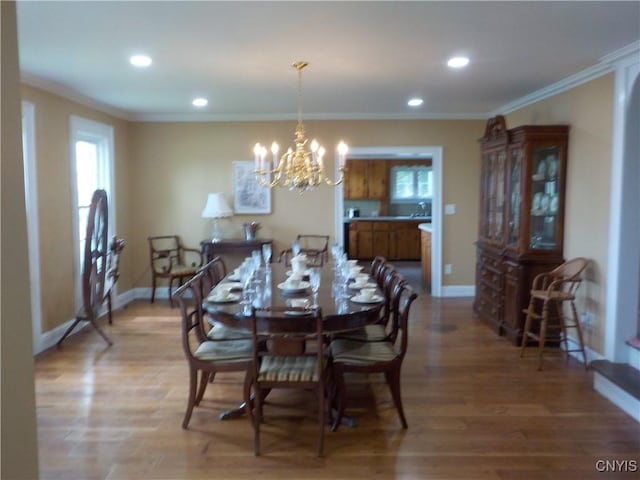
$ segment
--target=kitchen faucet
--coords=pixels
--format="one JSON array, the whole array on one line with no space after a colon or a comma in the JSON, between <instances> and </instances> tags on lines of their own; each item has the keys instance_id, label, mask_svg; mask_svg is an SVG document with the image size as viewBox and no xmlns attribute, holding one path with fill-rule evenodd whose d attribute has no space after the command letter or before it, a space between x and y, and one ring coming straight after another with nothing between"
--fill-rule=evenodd
<instances>
[{"instance_id":1,"label":"kitchen faucet","mask_svg":"<svg viewBox=\"0 0 640 480\"><path fill-rule=\"evenodd\" d=\"M426 206L426 202L422 201L417 203L417 207L415 211L411 214L411 218L414 218L419 216L422 217L426 217L427 215Z\"/></svg>"}]
</instances>

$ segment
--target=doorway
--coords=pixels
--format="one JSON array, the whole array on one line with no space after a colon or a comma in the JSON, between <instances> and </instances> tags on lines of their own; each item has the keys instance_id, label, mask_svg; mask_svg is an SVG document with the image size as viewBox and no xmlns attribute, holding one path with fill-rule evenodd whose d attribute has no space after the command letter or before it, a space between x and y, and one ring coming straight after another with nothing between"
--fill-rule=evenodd
<instances>
[{"instance_id":1,"label":"doorway","mask_svg":"<svg viewBox=\"0 0 640 480\"><path fill-rule=\"evenodd\" d=\"M442 162L443 148L439 146L405 146L401 147L362 147L350 148L348 159L367 158L386 159L390 160L430 158L432 162L433 192L431 216L432 220L431 275L431 295L435 297L441 296L442 288L441 282L442 250ZM343 187L341 183L335 191L335 237L337 242L343 245L346 240L344 237L343 220L344 205L343 198Z\"/></svg>"}]
</instances>

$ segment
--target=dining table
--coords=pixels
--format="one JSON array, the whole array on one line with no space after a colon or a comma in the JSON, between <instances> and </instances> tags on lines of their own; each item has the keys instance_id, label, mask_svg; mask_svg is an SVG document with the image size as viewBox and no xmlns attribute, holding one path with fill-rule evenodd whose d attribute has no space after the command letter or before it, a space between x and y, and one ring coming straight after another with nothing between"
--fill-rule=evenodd
<instances>
[{"instance_id":1,"label":"dining table","mask_svg":"<svg viewBox=\"0 0 640 480\"><path fill-rule=\"evenodd\" d=\"M252 281L243 284L236 271L232 272L217 284L210 294L204 297L203 308L207 315L207 321L213 326L218 323L230 328L251 332L251 307L288 306L294 307L298 299L305 299L308 306L320 306L322 313L324 334L330 337L336 333L356 330L379 320L381 310L384 304L384 295L373 279L369 278L366 287L376 289L371 297L363 298L360 287L356 289L353 279L346 275L336 275L334 263L327 263L321 267L316 267L320 273L320 285L316 294L312 292L309 278L310 268L302 271L302 281L292 289L286 280L291 274L291 267L279 262L258 268ZM286 332L303 334L313 332L315 328L315 317L311 315L303 315L298 309L292 310L291 314L274 318L263 316L258 317L257 329L268 334ZM243 415L245 408L243 404L232 410L224 412L219 417L224 420ZM218 292L228 291L227 295L222 298ZM249 285L252 291L248 294Z\"/></svg>"}]
</instances>

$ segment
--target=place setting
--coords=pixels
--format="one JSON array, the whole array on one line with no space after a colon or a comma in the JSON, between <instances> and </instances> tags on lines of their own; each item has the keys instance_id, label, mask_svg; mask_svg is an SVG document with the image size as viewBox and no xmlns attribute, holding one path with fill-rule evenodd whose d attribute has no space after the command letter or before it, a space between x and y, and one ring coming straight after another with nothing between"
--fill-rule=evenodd
<instances>
[{"instance_id":1,"label":"place setting","mask_svg":"<svg viewBox=\"0 0 640 480\"><path fill-rule=\"evenodd\" d=\"M241 295L237 293L233 293L231 288L223 285L218 285L206 299L209 303L233 303L237 302L241 299Z\"/></svg>"},{"instance_id":2,"label":"place setting","mask_svg":"<svg viewBox=\"0 0 640 480\"><path fill-rule=\"evenodd\" d=\"M383 301L384 297L376 293L376 288L361 288L360 293L351 297L350 300L355 303L366 304L379 303Z\"/></svg>"},{"instance_id":3,"label":"place setting","mask_svg":"<svg viewBox=\"0 0 640 480\"><path fill-rule=\"evenodd\" d=\"M284 282L278 284L277 287L282 293L287 294L292 294L304 292L310 287L310 283L302 279L303 275L300 273L292 272Z\"/></svg>"},{"instance_id":4,"label":"place setting","mask_svg":"<svg viewBox=\"0 0 640 480\"><path fill-rule=\"evenodd\" d=\"M353 282L349 283L349 288L355 290L360 290L364 288L376 288L376 283L372 282L370 276L364 273L360 273L356 275L356 276Z\"/></svg>"},{"instance_id":5,"label":"place setting","mask_svg":"<svg viewBox=\"0 0 640 480\"><path fill-rule=\"evenodd\" d=\"M309 298L294 298L292 299L288 299L286 303L288 307L292 307L292 310L287 310L283 313L288 316L307 316L313 313L311 310L307 310L312 306Z\"/></svg>"}]
</instances>

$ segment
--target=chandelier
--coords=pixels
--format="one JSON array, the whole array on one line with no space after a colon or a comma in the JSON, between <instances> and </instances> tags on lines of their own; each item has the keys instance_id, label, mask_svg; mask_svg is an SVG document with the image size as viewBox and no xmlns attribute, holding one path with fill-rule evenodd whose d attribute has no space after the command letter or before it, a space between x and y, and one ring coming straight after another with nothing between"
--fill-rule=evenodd
<instances>
[{"instance_id":1,"label":"chandelier","mask_svg":"<svg viewBox=\"0 0 640 480\"><path fill-rule=\"evenodd\" d=\"M272 188L276 186L297 190L301 194L323 183L333 186L340 184L344 178L345 161L348 148L344 142L340 142L337 147L337 159L339 175L339 179L333 180L327 176L324 163L325 149L314 139L309 142L302 121L302 103L301 99L302 79L302 70L309 64L304 61L298 61L292 65L298 72L298 121L295 133L295 148L290 148L278 159L279 147L275 141L271 145L272 160L267 159L267 149L259 143L254 146L255 168L255 174L259 184L263 186Z\"/></svg>"}]
</instances>

